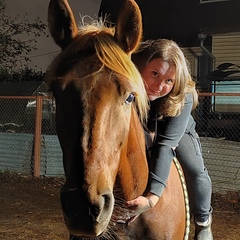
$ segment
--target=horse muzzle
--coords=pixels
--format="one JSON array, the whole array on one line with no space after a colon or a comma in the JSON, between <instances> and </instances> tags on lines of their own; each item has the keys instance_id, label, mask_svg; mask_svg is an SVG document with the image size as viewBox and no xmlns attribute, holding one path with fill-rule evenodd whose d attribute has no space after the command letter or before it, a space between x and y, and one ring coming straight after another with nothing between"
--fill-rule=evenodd
<instances>
[{"instance_id":1,"label":"horse muzzle","mask_svg":"<svg viewBox=\"0 0 240 240\"><path fill-rule=\"evenodd\" d=\"M61 203L64 217L66 225L70 233L75 236L85 238L94 238L102 234L107 230L111 217L113 210L114 202L114 198L112 192L108 191L103 194L97 195L89 200L87 193L82 191L78 189L67 189L64 185L61 190Z\"/></svg>"}]
</instances>

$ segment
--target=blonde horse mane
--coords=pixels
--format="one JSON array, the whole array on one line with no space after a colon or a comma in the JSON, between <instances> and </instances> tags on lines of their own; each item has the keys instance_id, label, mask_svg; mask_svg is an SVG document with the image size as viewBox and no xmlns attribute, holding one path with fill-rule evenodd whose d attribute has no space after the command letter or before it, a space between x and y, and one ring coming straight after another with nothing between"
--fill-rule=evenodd
<instances>
[{"instance_id":1,"label":"blonde horse mane","mask_svg":"<svg viewBox=\"0 0 240 240\"><path fill-rule=\"evenodd\" d=\"M148 102L146 93L142 78L139 72L129 57L116 42L114 38L114 28L109 28L105 27L103 22L99 21L95 23L97 24L86 25L79 28L79 36L89 37L94 36L94 45L97 55L99 59L103 64L105 66L114 72L123 76L129 79L135 90L135 94L136 104L138 108L139 114L141 121L143 121L147 118L148 110Z\"/></svg>"}]
</instances>

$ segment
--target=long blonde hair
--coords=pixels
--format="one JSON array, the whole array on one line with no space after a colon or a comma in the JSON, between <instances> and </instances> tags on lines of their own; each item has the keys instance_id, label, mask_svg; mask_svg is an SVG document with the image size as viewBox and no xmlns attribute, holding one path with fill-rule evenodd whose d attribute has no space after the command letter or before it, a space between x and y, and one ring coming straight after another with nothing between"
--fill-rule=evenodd
<instances>
[{"instance_id":1,"label":"long blonde hair","mask_svg":"<svg viewBox=\"0 0 240 240\"><path fill-rule=\"evenodd\" d=\"M174 117L180 114L185 103L185 98L188 93L192 94L193 98L193 109L197 106L198 102L198 95L195 87L195 83L190 74L188 62L179 46L174 41L166 39L159 39L157 40L148 40L142 43L136 52L132 55L132 59L135 64L141 73L151 60L158 58L160 58L167 62L171 62L175 65L176 69L176 77L174 86L170 93L161 99L161 103L159 107L159 115Z\"/></svg>"}]
</instances>

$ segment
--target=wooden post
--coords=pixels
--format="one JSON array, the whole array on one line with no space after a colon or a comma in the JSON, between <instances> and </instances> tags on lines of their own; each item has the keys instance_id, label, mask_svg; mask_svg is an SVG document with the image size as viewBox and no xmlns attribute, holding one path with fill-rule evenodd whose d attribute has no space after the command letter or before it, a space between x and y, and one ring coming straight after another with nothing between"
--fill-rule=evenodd
<instances>
[{"instance_id":1,"label":"wooden post","mask_svg":"<svg viewBox=\"0 0 240 240\"><path fill-rule=\"evenodd\" d=\"M36 99L36 110L35 127L34 146L34 177L39 177L40 175L40 167L41 149L41 139L42 121L42 105L43 97L41 96L37 96Z\"/></svg>"}]
</instances>

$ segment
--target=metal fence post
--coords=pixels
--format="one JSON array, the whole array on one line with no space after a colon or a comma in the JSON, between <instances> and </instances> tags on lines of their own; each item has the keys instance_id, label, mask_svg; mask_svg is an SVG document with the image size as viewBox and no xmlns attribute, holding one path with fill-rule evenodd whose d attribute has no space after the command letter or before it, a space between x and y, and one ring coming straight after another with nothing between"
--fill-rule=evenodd
<instances>
[{"instance_id":1,"label":"metal fence post","mask_svg":"<svg viewBox=\"0 0 240 240\"><path fill-rule=\"evenodd\" d=\"M39 177L40 175L40 165L41 147L41 139L42 121L42 111L43 97L41 96L37 96L36 99L36 110L35 127L34 146L34 177Z\"/></svg>"}]
</instances>

